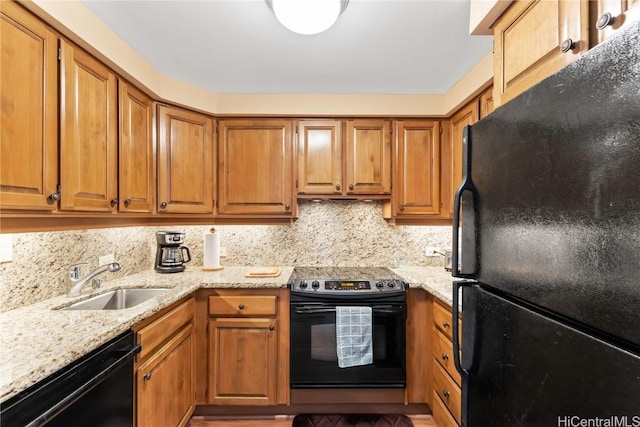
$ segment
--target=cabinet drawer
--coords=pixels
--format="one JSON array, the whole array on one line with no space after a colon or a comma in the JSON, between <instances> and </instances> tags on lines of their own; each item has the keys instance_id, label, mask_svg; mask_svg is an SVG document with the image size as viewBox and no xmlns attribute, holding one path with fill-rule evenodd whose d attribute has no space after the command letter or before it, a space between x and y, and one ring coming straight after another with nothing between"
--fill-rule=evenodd
<instances>
[{"instance_id":1,"label":"cabinet drawer","mask_svg":"<svg viewBox=\"0 0 640 427\"><path fill-rule=\"evenodd\" d=\"M453 350L452 341L450 340L435 327L433 329L433 351L434 357L447 372L456 383L456 384L461 385L461 378L455 367L453 356Z\"/></svg>"},{"instance_id":2,"label":"cabinet drawer","mask_svg":"<svg viewBox=\"0 0 640 427\"><path fill-rule=\"evenodd\" d=\"M184 325L193 320L195 309L195 303L193 298L180 305L149 325L145 327L138 332L138 341L142 348L139 356L140 360L144 359L155 349L160 346L163 342L167 340Z\"/></svg>"},{"instance_id":3,"label":"cabinet drawer","mask_svg":"<svg viewBox=\"0 0 640 427\"><path fill-rule=\"evenodd\" d=\"M435 424L439 427L458 427L458 424L446 407L435 390L434 389L432 397L432 414Z\"/></svg>"},{"instance_id":4,"label":"cabinet drawer","mask_svg":"<svg viewBox=\"0 0 640 427\"><path fill-rule=\"evenodd\" d=\"M433 307L433 316L434 322L438 329L440 329L449 340L453 339L452 338L452 328L451 324L452 320L452 316L451 311L439 304L434 302Z\"/></svg>"},{"instance_id":5,"label":"cabinet drawer","mask_svg":"<svg viewBox=\"0 0 640 427\"><path fill-rule=\"evenodd\" d=\"M277 313L277 296L272 295L264 296L225 296L209 296L209 314L213 316L227 316L240 317L263 316L275 316Z\"/></svg>"},{"instance_id":6,"label":"cabinet drawer","mask_svg":"<svg viewBox=\"0 0 640 427\"><path fill-rule=\"evenodd\" d=\"M442 401L453 416L459 423L461 419L461 392L459 386L449 377L444 369L438 363L434 363L433 382L434 389L437 394L442 400Z\"/></svg>"}]
</instances>

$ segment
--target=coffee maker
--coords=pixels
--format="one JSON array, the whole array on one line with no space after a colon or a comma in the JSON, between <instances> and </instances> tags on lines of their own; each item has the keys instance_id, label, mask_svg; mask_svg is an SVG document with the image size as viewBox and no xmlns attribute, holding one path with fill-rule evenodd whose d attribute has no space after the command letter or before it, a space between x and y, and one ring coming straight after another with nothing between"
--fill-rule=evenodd
<instances>
[{"instance_id":1,"label":"coffee maker","mask_svg":"<svg viewBox=\"0 0 640 427\"><path fill-rule=\"evenodd\" d=\"M157 244L157 248L155 264L155 270L160 273L170 273L181 272L185 270L185 264L191 260L190 253L188 247L182 245L184 242L185 237L184 233L168 231L160 231L156 233Z\"/></svg>"}]
</instances>

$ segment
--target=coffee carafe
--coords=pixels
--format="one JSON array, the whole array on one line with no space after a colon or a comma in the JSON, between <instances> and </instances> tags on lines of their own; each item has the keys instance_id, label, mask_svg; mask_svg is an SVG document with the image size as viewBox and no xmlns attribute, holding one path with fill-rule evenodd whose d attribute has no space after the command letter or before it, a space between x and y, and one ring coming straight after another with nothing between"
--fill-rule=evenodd
<instances>
[{"instance_id":1,"label":"coffee carafe","mask_svg":"<svg viewBox=\"0 0 640 427\"><path fill-rule=\"evenodd\" d=\"M155 264L155 270L160 273L170 273L181 272L185 270L185 264L191 260L190 253L188 247L182 245L184 242L185 237L184 233L168 231L160 231L156 233L157 245L157 250Z\"/></svg>"}]
</instances>

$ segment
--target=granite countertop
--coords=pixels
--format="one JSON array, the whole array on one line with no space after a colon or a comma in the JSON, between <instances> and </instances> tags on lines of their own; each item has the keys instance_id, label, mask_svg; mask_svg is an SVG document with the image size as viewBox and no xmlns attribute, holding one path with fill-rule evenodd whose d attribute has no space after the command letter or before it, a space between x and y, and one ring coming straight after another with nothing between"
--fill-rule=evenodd
<instances>
[{"instance_id":1,"label":"granite countertop","mask_svg":"<svg viewBox=\"0 0 640 427\"><path fill-rule=\"evenodd\" d=\"M132 275L105 283L99 291L84 290L82 297L68 298L64 295L0 314L0 402L4 401L55 372L164 308L202 288L281 288L286 287L294 267L281 267L282 273L276 278L250 278L244 277L253 267L225 267L222 271L206 272L192 268L178 274L159 274L152 270ZM109 290L129 287L162 287L171 288L168 292L136 306L122 310L55 310L70 304ZM391 269L409 283L411 287L421 287L446 303L451 304L453 278L442 267L402 267Z\"/></svg>"}]
</instances>

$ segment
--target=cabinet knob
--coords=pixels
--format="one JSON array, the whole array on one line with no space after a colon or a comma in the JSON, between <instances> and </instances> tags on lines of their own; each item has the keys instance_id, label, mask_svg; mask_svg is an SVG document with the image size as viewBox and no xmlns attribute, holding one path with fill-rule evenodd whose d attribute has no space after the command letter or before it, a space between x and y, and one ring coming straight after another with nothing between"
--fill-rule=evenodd
<instances>
[{"instance_id":1,"label":"cabinet knob","mask_svg":"<svg viewBox=\"0 0 640 427\"><path fill-rule=\"evenodd\" d=\"M444 328L448 328L450 326L449 322L445 321L443 321L442 324Z\"/></svg>"},{"instance_id":2,"label":"cabinet knob","mask_svg":"<svg viewBox=\"0 0 640 427\"><path fill-rule=\"evenodd\" d=\"M596 23L596 27L598 30L602 30L606 28L606 27L614 24L616 19L611 13L607 12L606 12L599 17Z\"/></svg>"},{"instance_id":3,"label":"cabinet knob","mask_svg":"<svg viewBox=\"0 0 640 427\"><path fill-rule=\"evenodd\" d=\"M165 209L167 206L168 205L167 202L163 202L160 204L160 208Z\"/></svg>"},{"instance_id":4,"label":"cabinet knob","mask_svg":"<svg viewBox=\"0 0 640 427\"><path fill-rule=\"evenodd\" d=\"M153 373L149 372L147 373L143 376L144 380L148 381L152 378L152 374Z\"/></svg>"},{"instance_id":5,"label":"cabinet knob","mask_svg":"<svg viewBox=\"0 0 640 427\"><path fill-rule=\"evenodd\" d=\"M127 208L132 202L132 200L128 198L129 199L125 199L124 204Z\"/></svg>"},{"instance_id":6,"label":"cabinet knob","mask_svg":"<svg viewBox=\"0 0 640 427\"><path fill-rule=\"evenodd\" d=\"M288 204L285 205L285 210L288 211L290 210L290 205Z\"/></svg>"},{"instance_id":7,"label":"cabinet knob","mask_svg":"<svg viewBox=\"0 0 640 427\"><path fill-rule=\"evenodd\" d=\"M446 361L447 360L449 359L448 355L446 353L442 353L441 356L442 359Z\"/></svg>"},{"instance_id":8,"label":"cabinet knob","mask_svg":"<svg viewBox=\"0 0 640 427\"><path fill-rule=\"evenodd\" d=\"M404 205L402 204L399 205L399 210L402 211L404 210Z\"/></svg>"},{"instance_id":9,"label":"cabinet knob","mask_svg":"<svg viewBox=\"0 0 640 427\"><path fill-rule=\"evenodd\" d=\"M275 327L273 326L269 326L269 330L271 331L275 330Z\"/></svg>"},{"instance_id":10,"label":"cabinet knob","mask_svg":"<svg viewBox=\"0 0 640 427\"><path fill-rule=\"evenodd\" d=\"M53 202L57 202L60 201L61 197L60 193L58 192L54 192L48 196L48 199Z\"/></svg>"},{"instance_id":11,"label":"cabinet knob","mask_svg":"<svg viewBox=\"0 0 640 427\"><path fill-rule=\"evenodd\" d=\"M118 202L118 198L112 198L110 201L110 206L113 207L117 206Z\"/></svg>"},{"instance_id":12,"label":"cabinet knob","mask_svg":"<svg viewBox=\"0 0 640 427\"><path fill-rule=\"evenodd\" d=\"M443 394L445 398L449 398L450 396L450 392L446 389L444 389L443 392Z\"/></svg>"},{"instance_id":13,"label":"cabinet knob","mask_svg":"<svg viewBox=\"0 0 640 427\"><path fill-rule=\"evenodd\" d=\"M354 190L354 186L353 184L349 184L349 190L352 191Z\"/></svg>"},{"instance_id":14,"label":"cabinet knob","mask_svg":"<svg viewBox=\"0 0 640 427\"><path fill-rule=\"evenodd\" d=\"M560 47L561 51L564 53L568 52L572 50L576 47L576 43L570 38L566 38L562 43Z\"/></svg>"},{"instance_id":15,"label":"cabinet knob","mask_svg":"<svg viewBox=\"0 0 640 427\"><path fill-rule=\"evenodd\" d=\"M244 304L241 304L237 307L241 310L243 310L245 308Z\"/></svg>"},{"instance_id":16,"label":"cabinet knob","mask_svg":"<svg viewBox=\"0 0 640 427\"><path fill-rule=\"evenodd\" d=\"M335 185L336 190L340 191L341 190L341 186L340 184L336 184L336 187Z\"/></svg>"}]
</instances>

